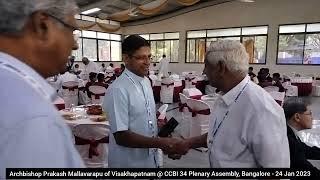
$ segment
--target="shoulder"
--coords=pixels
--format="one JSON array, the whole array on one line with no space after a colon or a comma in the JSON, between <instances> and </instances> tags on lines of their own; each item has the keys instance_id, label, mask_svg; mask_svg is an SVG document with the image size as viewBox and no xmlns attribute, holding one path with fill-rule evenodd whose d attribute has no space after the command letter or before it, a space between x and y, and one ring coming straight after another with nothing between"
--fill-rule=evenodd
<instances>
[{"instance_id":1,"label":"shoulder","mask_svg":"<svg viewBox=\"0 0 320 180\"><path fill-rule=\"evenodd\" d=\"M283 113L283 110L271 96L271 95L262 88L254 83L250 81L248 88L249 89L245 92L247 99L246 99L249 106L248 107L252 108L255 113L261 117L268 116L271 118L270 116L279 117L284 118L282 117Z\"/></svg>"}]
</instances>

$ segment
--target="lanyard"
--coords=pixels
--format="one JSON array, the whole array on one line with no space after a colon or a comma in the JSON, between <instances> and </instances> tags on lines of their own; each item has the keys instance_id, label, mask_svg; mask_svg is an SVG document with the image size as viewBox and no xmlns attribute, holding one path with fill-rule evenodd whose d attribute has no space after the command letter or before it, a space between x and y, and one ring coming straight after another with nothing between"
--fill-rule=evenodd
<instances>
[{"instance_id":1,"label":"lanyard","mask_svg":"<svg viewBox=\"0 0 320 180\"><path fill-rule=\"evenodd\" d=\"M49 94L45 92L45 91L41 86L35 79L16 68L13 65L0 61L0 67L9 71L16 74L17 75L23 79L35 90L43 97L47 100L50 101L51 101L51 98Z\"/></svg>"},{"instance_id":2,"label":"lanyard","mask_svg":"<svg viewBox=\"0 0 320 180\"><path fill-rule=\"evenodd\" d=\"M221 120L217 127L218 128L213 129L213 130L209 137L211 137L211 139L209 139L209 144L208 148L209 152L209 159L210 165L212 168L211 153L212 155L211 148L213 144L213 139L217 133L222 124L227 117L229 113L232 106L236 103L237 103L238 100L241 95L242 94L249 83L250 82L250 78L246 83L244 87L241 90L236 97L234 101L230 106L227 111L224 115L222 121ZM215 127L217 122L217 118L216 118L214 123L213 128Z\"/></svg>"},{"instance_id":3,"label":"lanyard","mask_svg":"<svg viewBox=\"0 0 320 180\"><path fill-rule=\"evenodd\" d=\"M232 106L236 103L237 103L238 100L241 95L242 94L249 83L249 80L248 80L245 85L238 94L235 99L233 103L232 105L231 103L231 105L227 111L224 115L222 121L220 121L220 122L217 127L217 128L213 130L211 134L212 136L210 137L214 138L217 133L224 120L226 119L229 113ZM213 127L215 127L216 123L217 123L217 119L216 119Z\"/></svg>"},{"instance_id":4,"label":"lanyard","mask_svg":"<svg viewBox=\"0 0 320 180\"><path fill-rule=\"evenodd\" d=\"M133 84L139 92L143 94L146 102L145 105L147 111L148 117L147 115L148 119L148 125L150 131L151 131L153 138L155 135L155 127L151 116L152 116L150 103L149 98L147 94L147 90L144 88L143 84L140 83L141 89L142 87L143 92L142 93L140 89L137 85L130 75L129 76L126 72L124 73L127 77Z\"/></svg>"}]
</instances>

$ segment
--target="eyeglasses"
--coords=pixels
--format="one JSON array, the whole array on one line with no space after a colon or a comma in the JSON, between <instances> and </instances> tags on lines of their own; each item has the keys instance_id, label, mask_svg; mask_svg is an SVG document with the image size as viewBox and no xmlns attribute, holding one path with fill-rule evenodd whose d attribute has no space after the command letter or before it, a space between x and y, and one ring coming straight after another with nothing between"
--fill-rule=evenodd
<instances>
[{"instance_id":1,"label":"eyeglasses","mask_svg":"<svg viewBox=\"0 0 320 180\"><path fill-rule=\"evenodd\" d=\"M65 27L71 30L71 31L75 31L80 29L79 28L75 26L68 24L62 20L50 14L46 14L49 16L54 19L60 23Z\"/></svg>"},{"instance_id":2,"label":"eyeglasses","mask_svg":"<svg viewBox=\"0 0 320 180\"><path fill-rule=\"evenodd\" d=\"M308 115L312 116L312 111L308 112L310 113L303 113L301 114Z\"/></svg>"},{"instance_id":3,"label":"eyeglasses","mask_svg":"<svg viewBox=\"0 0 320 180\"><path fill-rule=\"evenodd\" d=\"M143 61L150 60L151 59L151 55L145 56L136 56L132 55L130 56L138 60L145 60Z\"/></svg>"}]
</instances>

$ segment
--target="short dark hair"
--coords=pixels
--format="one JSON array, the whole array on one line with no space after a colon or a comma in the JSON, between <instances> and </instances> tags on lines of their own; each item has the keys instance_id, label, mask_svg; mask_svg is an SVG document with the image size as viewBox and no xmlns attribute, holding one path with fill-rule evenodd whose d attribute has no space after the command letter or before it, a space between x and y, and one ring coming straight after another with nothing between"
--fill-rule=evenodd
<instances>
[{"instance_id":1,"label":"short dark hair","mask_svg":"<svg viewBox=\"0 0 320 180\"><path fill-rule=\"evenodd\" d=\"M98 73L92 72L90 72L89 75L89 79L92 80L95 78L96 78L97 74Z\"/></svg>"},{"instance_id":2,"label":"short dark hair","mask_svg":"<svg viewBox=\"0 0 320 180\"><path fill-rule=\"evenodd\" d=\"M134 54L134 52L141 48L145 46L150 47L150 46L149 42L140 36L138 35L131 35L124 39L124 41L122 43L122 53L130 56Z\"/></svg>"},{"instance_id":3,"label":"short dark hair","mask_svg":"<svg viewBox=\"0 0 320 180\"><path fill-rule=\"evenodd\" d=\"M247 69L252 70L253 70L253 67L250 67Z\"/></svg>"},{"instance_id":4,"label":"short dark hair","mask_svg":"<svg viewBox=\"0 0 320 180\"><path fill-rule=\"evenodd\" d=\"M79 67L79 64L75 64L75 67Z\"/></svg>"},{"instance_id":5,"label":"short dark hair","mask_svg":"<svg viewBox=\"0 0 320 180\"><path fill-rule=\"evenodd\" d=\"M108 64L111 66L109 67L113 67L113 63Z\"/></svg>"},{"instance_id":6,"label":"short dark hair","mask_svg":"<svg viewBox=\"0 0 320 180\"><path fill-rule=\"evenodd\" d=\"M307 107L309 104L310 103L300 98L292 97L294 98L289 99L285 101L283 107L285 115L287 121L291 119L294 114L298 113L302 113L306 111L307 111Z\"/></svg>"},{"instance_id":7,"label":"short dark hair","mask_svg":"<svg viewBox=\"0 0 320 180\"><path fill-rule=\"evenodd\" d=\"M280 78L280 74L278 73L273 73L273 77L275 77Z\"/></svg>"},{"instance_id":8,"label":"short dark hair","mask_svg":"<svg viewBox=\"0 0 320 180\"><path fill-rule=\"evenodd\" d=\"M98 73L97 78L98 81L103 81L105 76L104 75L103 73Z\"/></svg>"},{"instance_id":9,"label":"short dark hair","mask_svg":"<svg viewBox=\"0 0 320 180\"><path fill-rule=\"evenodd\" d=\"M163 54L162 57L165 58L166 56L167 55Z\"/></svg>"}]
</instances>

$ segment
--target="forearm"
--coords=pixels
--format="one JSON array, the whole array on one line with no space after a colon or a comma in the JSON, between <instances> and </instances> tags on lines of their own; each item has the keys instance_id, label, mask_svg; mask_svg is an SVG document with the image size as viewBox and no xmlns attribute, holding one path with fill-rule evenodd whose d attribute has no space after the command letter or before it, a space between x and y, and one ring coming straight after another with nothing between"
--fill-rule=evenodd
<instances>
[{"instance_id":1,"label":"forearm","mask_svg":"<svg viewBox=\"0 0 320 180\"><path fill-rule=\"evenodd\" d=\"M188 142L190 147L192 148L207 147L207 137L208 133L204 134L203 135L194 137L187 139L187 143Z\"/></svg>"},{"instance_id":2,"label":"forearm","mask_svg":"<svg viewBox=\"0 0 320 180\"><path fill-rule=\"evenodd\" d=\"M154 137L148 137L135 133L131 131L128 130L126 131L117 132L113 134L115 138L117 144L123 146L133 148L163 148L164 144L163 146L162 138Z\"/></svg>"}]
</instances>

